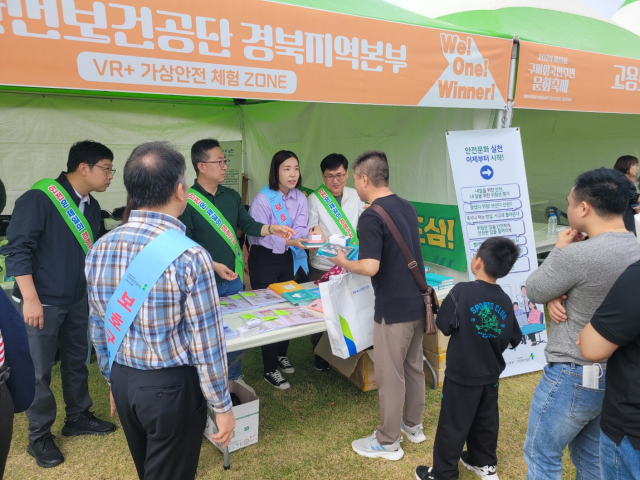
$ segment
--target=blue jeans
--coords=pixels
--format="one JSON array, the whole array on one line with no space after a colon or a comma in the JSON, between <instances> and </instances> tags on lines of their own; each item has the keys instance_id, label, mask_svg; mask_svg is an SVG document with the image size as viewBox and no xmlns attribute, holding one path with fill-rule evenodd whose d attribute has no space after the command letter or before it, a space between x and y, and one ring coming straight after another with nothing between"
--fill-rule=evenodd
<instances>
[{"instance_id":1,"label":"blue jeans","mask_svg":"<svg viewBox=\"0 0 640 480\"><path fill-rule=\"evenodd\" d=\"M582 388L582 366L574 364L553 363L545 366L542 377L534 393L531 404L524 448L524 458L528 466L527 480L560 480L563 472L562 459L564 449L569 445L570 457L576 468L576 479L587 480L600 480L599 446L600 442L600 430L599 426L605 385L605 374L600 378L599 389Z\"/></svg>"},{"instance_id":2,"label":"blue jeans","mask_svg":"<svg viewBox=\"0 0 640 480\"><path fill-rule=\"evenodd\" d=\"M600 463L602 474L602 479L611 480L636 480L640 478L640 450L635 450L626 436L623 439L619 446L604 433L601 430L600 441Z\"/></svg>"},{"instance_id":3,"label":"blue jeans","mask_svg":"<svg viewBox=\"0 0 640 480\"><path fill-rule=\"evenodd\" d=\"M216 284L219 297L227 297L241 292L244 288L243 283L240 277L239 277L234 280ZM228 380L238 380L241 375L242 361L238 359L228 370ZM243 353L242 351L237 351L235 352L231 352L227 354L227 361L230 365L237 357Z\"/></svg>"}]
</instances>

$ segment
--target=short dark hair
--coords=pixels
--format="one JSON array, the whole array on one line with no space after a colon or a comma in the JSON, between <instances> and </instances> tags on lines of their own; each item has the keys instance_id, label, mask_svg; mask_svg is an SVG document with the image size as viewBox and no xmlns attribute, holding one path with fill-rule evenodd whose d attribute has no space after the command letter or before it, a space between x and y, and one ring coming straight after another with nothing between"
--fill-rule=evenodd
<instances>
[{"instance_id":1,"label":"short dark hair","mask_svg":"<svg viewBox=\"0 0 640 480\"><path fill-rule=\"evenodd\" d=\"M217 147L220 148L220 144L218 140L210 138L200 140L193 144L191 151L191 158L194 169L198 174L198 163L205 162L209 159L209 150Z\"/></svg>"},{"instance_id":2,"label":"short dark hair","mask_svg":"<svg viewBox=\"0 0 640 480\"><path fill-rule=\"evenodd\" d=\"M476 255L483 260L485 273L491 277L496 278L501 278L509 274L519 255L519 249L511 239L497 236L486 239L480 246Z\"/></svg>"},{"instance_id":3,"label":"short dark hair","mask_svg":"<svg viewBox=\"0 0 640 480\"><path fill-rule=\"evenodd\" d=\"M295 158L299 165L299 160L297 156L294 152L286 150L281 150L276 153L273 157L271 163L269 174L269 189L277 191L279 188L279 169L280 165L290 158ZM299 189L302 183L302 177L300 173L298 181L295 186L296 189Z\"/></svg>"},{"instance_id":4,"label":"short dark hair","mask_svg":"<svg viewBox=\"0 0 640 480\"><path fill-rule=\"evenodd\" d=\"M124 167L123 177L126 190L131 201L131 209L160 207L167 204L179 184L184 184L186 163L183 155L173 148L169 142L149 142L140 145L133 150Z\"/></svg>"},{"instance_id":5,"label":"short dark hair","mask_svg":"<svg viewBox=\"0 0 640 480\"><path fill-rule=\"evenodd\" d=\"M513 302L513 306L519 306L518 302Z\"/></svg>"},{"instance_id":6,"label":"short dark hair","mask_svg":"<svg viewBox=\"0 0 640 480\"><path fill-rule=\"evenodd\" d=\"M85 163L92 167L96 165L100 161L105 159L113 161L114 157L113 153L109 148L102 144L91 140L85 140L76 143L70 148L67 163L67 172L70 173L75 172L81 163Z\"/></svg>"},{"instance_id":7,"label":"short dark hair","mask_svg":"<svg viewBox=\"0 0 640 480\"><path fill-rule=\"evenodd\" d=\"M629 171L629 170L633 165L637 165L639 162L638 158L631 155L623 155L617 159L613 168L618 171L626 175Z\"/></svg>"},{"instance_id":8,"label":"short dark hair","mask_svg":"<svg viewBox=\"0 0 640 480\"><path fill-rule=\"evenodd\" d=\"M323 174L327 170L331 171L343 166L345 170L348 170L348 166L349 164L347 159L343 154L333 153L326 156L321 162L320 167Z\"/></svg>"},{"instance_id":9,"label":"short dark hair","mask_svg":"<svg viewBox=\"0 0 640 480\"><path fill-rule=\"evenodd\" d=\"M389 182L389 169L387 157L384 152L375 150L364 152L364 153L357 157L352 167L355 173L356 171L361 170L371 181L374 187L379 187L388 186Z\"/></svg>"},{"instance_id":10,"label":"short dark hair","mask_svg":"<svg viewBox=\"0 0 640 480\"><path fill-rule=\"evenodd\" d=\"M574 193L574 199L579 203L584 201L592 206L598 216L605 218L622 215L628 206L629 198L629 180L619 171L612 169L601 167L601 168L585 172L578 176L575 182L573 193Z\"/></svg>"}]
</instances>

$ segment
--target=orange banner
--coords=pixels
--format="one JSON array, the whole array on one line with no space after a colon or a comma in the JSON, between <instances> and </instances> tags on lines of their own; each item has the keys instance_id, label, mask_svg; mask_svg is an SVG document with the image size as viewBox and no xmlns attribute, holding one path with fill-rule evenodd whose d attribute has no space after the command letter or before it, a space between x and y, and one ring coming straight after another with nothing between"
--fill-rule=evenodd
<instances>
[{"instance_id":1,"label":"orange banner","mask_svg":"<svg viewBox=\"0 0 640 480\"><path fill-rule=\"evenodd\" d=\"M258 0L211 1L129 0L124 4L85 0L5 0L0 5L0 83L4 85L183 95L346 103L438 106L473 108L503 108L505 104L511 41L505 39L463 34Z\"/></svg>"},{"instance_id":2,"label":"orange banner","mask_svg":"<svg viewBox=\"0 0 640 480\"><path fill-rule=\"evenodd\" d=\"M562 48L521 41L516 93L515 100L515 107L520 108L617 113L640 113L640 85L639 81L640 61L631 59Z\"/></svg>"}]
</instances>

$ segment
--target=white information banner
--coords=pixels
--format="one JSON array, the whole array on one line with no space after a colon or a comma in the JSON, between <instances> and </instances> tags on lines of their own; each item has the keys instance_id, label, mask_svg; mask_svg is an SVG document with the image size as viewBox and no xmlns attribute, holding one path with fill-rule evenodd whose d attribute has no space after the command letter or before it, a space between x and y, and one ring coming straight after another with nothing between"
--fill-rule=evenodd
<instances>
[{"instance_id":1,"label":"white information banner","mask_svg":"<svg viewBox=\"0 0 640 480\"><path fill-rule=\"evenodd\" d=\"M502 377L541 370L546 363L544 352L547 340L543 305L532 305L526 294L525 282L529 274L537 268L537 260L529 197L520 133L519 128L447 132L447 143L455 185L468 264L484 240L495 235L511 238L520 247L520 255L509 275L497 281L510 298L518 322L523 333L522 343L514 350L507 349L504 353L506 367ZM469 269L470 279L475 278Z\"/></svg>"},{"instance_id":2,"label":"white information banner","mask_svg":"<svg viewBox=\"0 0 640 480\"><path fill-rule=\"evenodd\" d=\"M220 146L229 163L226 176L222 185L235 190L242 196L242 174L243 170L242 159L242 141L220 141Z\"/></svg>"}]
</instances>

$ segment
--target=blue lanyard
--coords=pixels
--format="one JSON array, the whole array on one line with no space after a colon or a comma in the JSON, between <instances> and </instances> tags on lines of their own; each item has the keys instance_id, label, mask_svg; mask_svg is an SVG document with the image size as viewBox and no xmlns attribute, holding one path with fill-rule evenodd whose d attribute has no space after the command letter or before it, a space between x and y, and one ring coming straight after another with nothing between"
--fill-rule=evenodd
<instances>
[{"instance_id":1,"label":"blue lanyard","mask_svg":"<svg viewBox=\"0 0 640 480\"><path fill-rule=\"evenodd\" d=\"M126 334L150 292L167 268L184 252L197 244L177 230L171 228L157 236L140 251L127 268L113 295L108 302L104 320L108 354L110 368Z\"/></svg>"}]
</instances>

